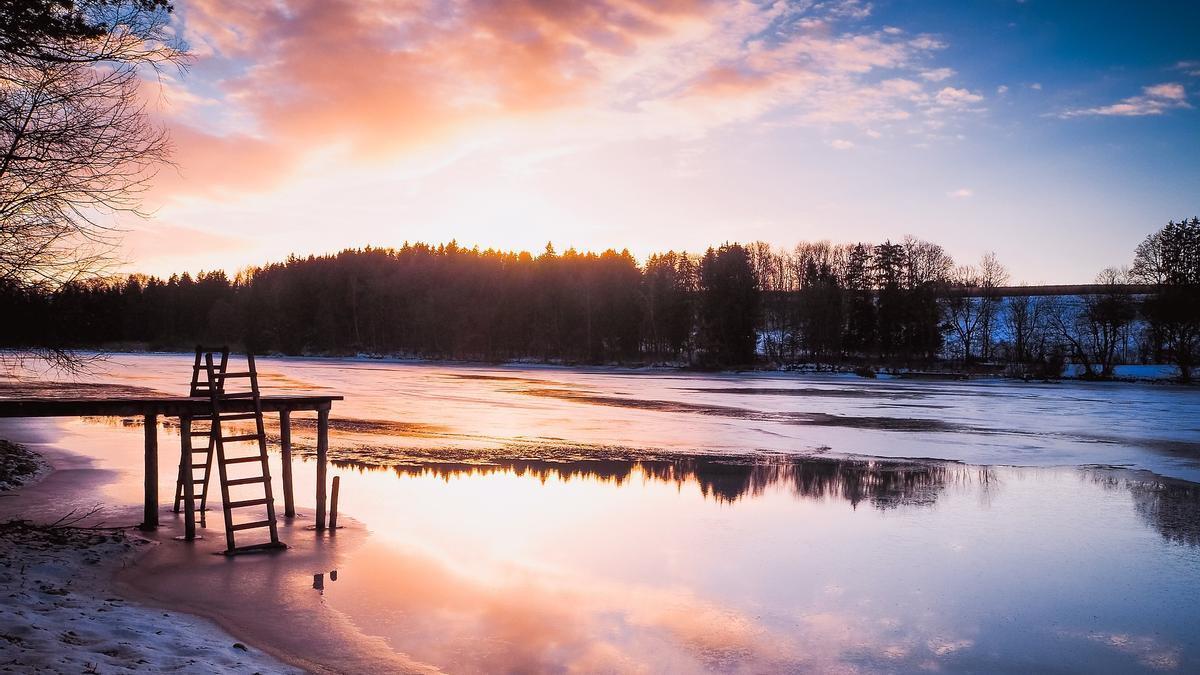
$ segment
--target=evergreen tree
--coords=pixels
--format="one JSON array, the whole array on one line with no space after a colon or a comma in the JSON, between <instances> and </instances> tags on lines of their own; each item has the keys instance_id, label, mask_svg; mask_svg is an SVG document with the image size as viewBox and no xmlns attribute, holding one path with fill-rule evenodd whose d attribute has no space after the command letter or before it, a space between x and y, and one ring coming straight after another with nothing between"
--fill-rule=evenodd
<instances>
[{"instance_id":1,"label":"evergreen tree","mask_svg":"<svg viewBox=\"0 0 1200 675\"><path fill-rule=\"evenodd\" d=\"M747 365L753 363L755 357L760 301L759 288L748 251L739 244L726 244L716 249L709 248L700 264L700 345L705 363L717 366Z\"/></svg>"}]
</instances>

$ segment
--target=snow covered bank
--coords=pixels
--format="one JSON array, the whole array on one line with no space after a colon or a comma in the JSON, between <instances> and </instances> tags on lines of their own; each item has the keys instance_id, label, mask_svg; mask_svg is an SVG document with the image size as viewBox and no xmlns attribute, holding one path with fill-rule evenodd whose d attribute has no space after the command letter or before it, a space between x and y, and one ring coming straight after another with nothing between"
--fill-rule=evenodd
<instances>
[{"instance_id":1,"label":"snow covered bank","mask_svg":"<svg viewBox=\"0 0 1200 675\"><path fill-rule=\"evenodd\" d=\"M1178 366L1163 364L1150 364L1148 365L1115 365L1113 375L1116 380L1164 382L1177 381L1181 375ZM1063 376L1067 378L1082 378L1085 372L1084 366L1080 364L1067 364L1064 369Z\"/></svg>"},{"instance_id":2,"label":"snow covered bank","mask_svg":"<svg viewBox=\"0 0 1200 675\"><path fill-rule=\"evenodd\" d=\"M0 492L17 488L23 485L35 483L47 474L51 469L49 464L37 454L18 444L0 439Z\"/></svg>"},{"instance_id":3,"label":"snow covered bank","mask_svg":"<svg viewBox=\"0 0 1200 675\"><path fill-rule=\"evenodd\" d=\"M207 620L130 603L113 594L111 576L153 543L125 530L86 529L67 525L63 524L36 525L17 519L0 524L0 595L5 599L0 608L0 670L43 673L99 673L121 671L204 673L291 673L299 671L241 643ZM6 444L6 458L29 452L18 446ZM24 472L25 478L46 473L44 462L38 462L33 470ZM8 498L19 499L19 495L5 493Z\"/></svg>"}]
</instances>

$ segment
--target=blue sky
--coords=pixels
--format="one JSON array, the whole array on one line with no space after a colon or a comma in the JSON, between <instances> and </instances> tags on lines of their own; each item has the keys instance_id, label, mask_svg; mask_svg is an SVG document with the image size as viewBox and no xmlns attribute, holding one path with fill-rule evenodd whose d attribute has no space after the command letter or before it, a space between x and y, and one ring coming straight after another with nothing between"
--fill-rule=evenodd
<instances>
[{"instance_id":1,"label":"blue sky","mask_svg":"<svg viewBox=\"0 0 1200 675\"><path fill-rule=\"evenodd\" d=\"M723 3L688 0L556 4L467 0L407 3L298 0L252 6L227 0L194 0L177 17L197 59L187 76L165 82L162 116L176 140L178 172L169 172L154 192L155 219L129 225L140 231L126 251L129 268L157 273L242 266L298 254L419 240L503 248L628 248L640 257L668 248L695 250L728 240L763 240L786 249L801 240L876 241L910 234L940 242L963 264L994 250L1019 282L1087 282L1104 266L1129 264L1135 243L1168 220L1200 215L1200 46L1200 3L909 2Z\"/></svg>"}]
</instances>

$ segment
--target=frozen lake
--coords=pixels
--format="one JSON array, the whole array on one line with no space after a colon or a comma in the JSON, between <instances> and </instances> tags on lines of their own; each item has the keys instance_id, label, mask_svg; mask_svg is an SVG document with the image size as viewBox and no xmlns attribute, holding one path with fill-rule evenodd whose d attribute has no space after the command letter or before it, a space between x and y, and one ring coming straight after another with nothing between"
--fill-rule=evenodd
<instances>
[{"instance_id":1,"label":"frozen lake","mask_svg":"<svg viewBox=\"0 0 1200 675\"><path fill-rule=\"evenodd\" d=\"M319 606L408 659L454 672L621 671L1017 672L1034 669L1082 672L1197 671L1200 664L1200 493L1200 413L1200 390L1158 385L867 380L851 377L423 365L350 360L262 359L271 393L323 390L347 397L334 407L331 457L342 480L342 511L365 523L371 534L339 558L337 579L313 590L313 570L271 577L272 592ZM105 500L136 504L142 430L109 421L54 422L63 447L91 456L106 473ZM115 356L88 380L180 394L190 374L191 356ZM9 382L6 394L92 388L86 383L48 386ZM312 463L299 463L296 485L311 484ZM311 444L311 425L297 425L299 445ZM173 467L161 471L163 495L172 489Z\"/></svg>"}]
</instances>

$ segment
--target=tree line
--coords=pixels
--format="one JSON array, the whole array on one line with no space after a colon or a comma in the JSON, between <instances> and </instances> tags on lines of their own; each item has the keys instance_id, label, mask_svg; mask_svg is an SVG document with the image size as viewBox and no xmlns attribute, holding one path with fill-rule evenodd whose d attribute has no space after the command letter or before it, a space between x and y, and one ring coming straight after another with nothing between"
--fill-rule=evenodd
<instances>
[{"instance_id":1,"label":"tree line","mask_svg":"<svg viewBox=\"0 0 1200 675\"><path fill-rule=\"evenodd\" d=\"M1054 377L1067 360L1082 365L1087 376L1110 377L1119 363L1171 362L1190 372L1200 338L1200 218L1170 223L1138 245L1131 268L1104 270L1085 294L1041 297L1011 290L1005 267L990 253L975 265L959 265L939 245L910 237L878 244L807 242L783 251L762 243L727 243L698 255L673 251L651 255L641 266L628 251L558 253L549 244L541 254L463 248L454 243L345 250L333 255L299 257L245 270L232 279L222 271L174 275L166 279L136 275L83 279L59 285L0 284L0 312L9 319L1 337L4 347L86 347L135 343L153 348L184 349L196 343L226 343L259 353L310 354L389 354L441 359L526 360L571 363L675 363L711 367L806 364L913 366L943 361Z\"/></svg>"}]
</instances>

